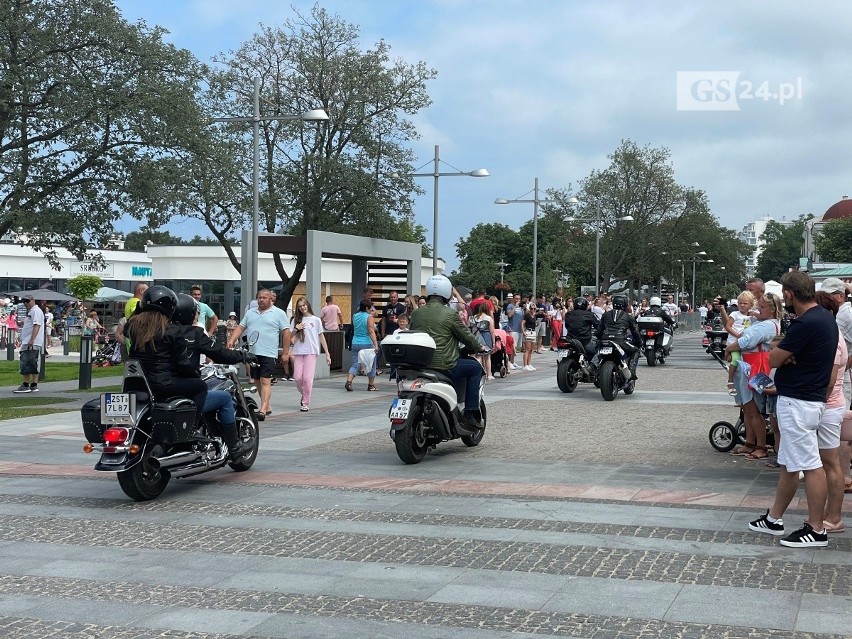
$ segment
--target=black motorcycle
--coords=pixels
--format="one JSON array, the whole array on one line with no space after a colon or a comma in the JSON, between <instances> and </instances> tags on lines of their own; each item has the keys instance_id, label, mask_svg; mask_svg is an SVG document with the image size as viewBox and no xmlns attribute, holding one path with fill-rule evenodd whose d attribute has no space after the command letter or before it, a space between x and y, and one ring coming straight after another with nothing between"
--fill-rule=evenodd
<instances>
[{"instance_id":1,"label":"black motorcycle","mask_svg":"<svg viewBox=\"0 0 852 639\"><path fill-rule=\"evenodd\" d=\"M644 347L644 352L648 366L653 367L658 363L663 364L672 351L672 331L665 324L665 320L661 317L649 315L637 318L637 325Z\"/></svg>"},{"instance_id":2,"label":"black motorcycle","mask_svg":"<svg viewBox=\"0 0 852 639\"><path fill-rule=\"evenodd\" d=\"M604 339L599 342L596 357L598 361L598 381L603 399L607 401L613 401L620 390L628 396L635 391L635 380L631 380L631 372L628 366L631 356L624 348L615 341Z\"/></svg>"},{"instance_id":3,"label":"black motorcycle","mask_svg":"<svg viewBox=\"0 0 852 639\"><path fill-rule=\"evenodd\" d=\"M716 319L712 324L705 325L704 330L705 336L702 340L702 345L707 353L723 363L724 361L724 352L726 347L728 334L724 328L720 319Z\"/></svg>"},{"instance_id":4,"label":"black motorcycle","mask_svg":"<svg viewBox=\"0 0 852 639\"><path fill-rule=\"evenodd\" d=\"M567 337L560 337L557 341L557 384L560 390L565 393L572 393L576 388L579 382L592 383L597 386L598 376L596 367L592 365L581 342L575 338Z\"/></svg>"},{"instance_id":5,"label":"black motorcycle","mask_svg":"<svg viewBox=\"0 0 852 639\"><path fill-rule=\"evenodd\" d=\"M98 450L101 454L94 470L116 473L119 484L125 494L136 501L153 500L164 491L170 479L186 477L214 470L228 465L237 472L247 471L253 465L259 449L259 431L256 401L245 394L256 389L243 389L234 365L209 365L202 368L202 377L210 389L227 390L233 397L238 435L246 452L235 460L231 459L214 414L205 414L200 424L196 425L196 406L190 399L177 398L164 402L153 401L153 394L139 362L135 360L125 362L125 372L121 393L104 393L82 406L81 414L84 433L88 443L82 448L87 454Z\"/></svg>"}]
</instances>

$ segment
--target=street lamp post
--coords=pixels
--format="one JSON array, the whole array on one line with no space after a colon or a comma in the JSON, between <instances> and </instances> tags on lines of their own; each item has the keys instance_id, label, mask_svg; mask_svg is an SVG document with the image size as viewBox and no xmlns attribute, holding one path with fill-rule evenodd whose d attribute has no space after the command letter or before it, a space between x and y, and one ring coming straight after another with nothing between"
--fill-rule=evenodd
<instances>
[{"instance_id":1,"label":"street lamp post","mask_svg":"<svg viewBox=\"0 0 852 639\"><path fill-rule=\"evenodd\" d=\"M504 282L504 267L511 265L508 263L501 261L495 264L500 267L500 275L501 279L500 281L501 285L500 292L500 303L502 308L503 302L503 296L504 292L502 286Z\"/></svg>"},{"instance_id":2,"label":"street lamp post","mask_svg":"<svg viewBox=\"0 0 852 639\"><path fill-rule=\"evenodd\" d=\"M596 221L596 239L595 262L595 297L600 293L600 250L601 228L601 223L604 218L598 208L596 217L584 218L580 218L572 217L566 218L566 221ZM614 221L632 221L635 219L630 215L620 217L616 217Z\"/></svg>"},{"instance_id":3,"label":"street lamp post","mask_svg":"<svg viewBox=\"0 0 852 639\"><path fill-rule=\"evenodd\" d=\"M533 199L513 199L497 198L494 203L500 205L520 203L531 203L534 205L533 226L533 258L532 281L532 294L534 298L537 294L537 269L538 235L537 230L539 206L543 204L551 204L555 202L548 200L543 200L539 199L539 180L537 176L534 180L534 195ZM572 197L567 201L570 203L578 203L577 199Z\"/></svg>"},{"instance_id":4,"label":"street lamp post","mask_svg":"<svg viewBox=\"0 0 852 639\"><path fill-rule=\"evenodd\" d=\"M256 76L253 80L253 116L241 117L224 117L210 119L211 123L219 122L228 123L251 122L253 126L253 177L252 181L253 197L252 230L248 264L243 260L241 267L241 280L243 303L247 302L245 295L251 290L252 299L257 289L258 275L258 243L259 221L259 194L260 122L279 120L277 121L297 120L318 122L330 119L324 109L312 109L297 115L260 116L260 78Z\"/></svg>"},{"instance_id":5,"label":"street lamp post","mask_svg":"<svg viewBox=\"0 0 852 639\"><path fill-rule=\"evenodd\" d=\"M693 310L696 308L696 289L695 291L696 283L696 262L707 263L713 263L714 259L696 259L700 256L706 255L706 251L701 251L693 255L692 260L692 276L691 303Z\"/></svg>"},{"instance_id":6,"label":"street lamp post","mask_svg":"<svg viewBox=\"0 0 852 639\"><path fill-rule=\"evenodd\" d=\"M433 266L432 271L433 275L437 274L438 244L438 240L439 200L438 196L439 190L439 177L461 176L470 177L487 177L490 175L488 169L482 168L470 171L440 172L439 167L441 161L439 150L439 145L435 145L434 150L434 167L432 172L428 173L414 173L406 174L412 177L434 177L433 224L433 244L432 248L433 258Z\"/></svg>"}]
</instances>

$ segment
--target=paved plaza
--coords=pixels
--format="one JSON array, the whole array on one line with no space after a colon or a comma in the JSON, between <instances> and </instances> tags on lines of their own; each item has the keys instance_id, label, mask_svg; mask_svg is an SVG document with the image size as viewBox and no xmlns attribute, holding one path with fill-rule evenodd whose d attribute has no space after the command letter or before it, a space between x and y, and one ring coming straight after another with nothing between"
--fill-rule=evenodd
<instances>
[{"instance_id":1,"label":"paved plaza","mask_svg":"<svg viewBox=\"0 0 852 639\"><path fill-rule=\"evenodd\" d=\"M737 413L725 391L724 371L700 348L700 333L678 335L672 359L654 369L640 363L636 394L605 403L596 388L582 384L569 396L556 389L554 353L535 356L535 372L519 372L487 384L488 428L480 446L471 449L456 441L443 444L416 466L402 465L388 436L387 409L396 388L379 376L379 393L366 392L366 377L355 378L355 392L345 393L341 376L317 382L310 413L301 413L293 382L280 381L273 389L272 415L263 423L259 460L248 473L223 470L172 483L156 502L134 503L124 496L113 476L93 472L94 456L84 454L79 415L71 412L0 423L0 635L3 639L282 638L352 637L482 639L517 637L633 638L823 638L852 636L852 532L831 535L828 549L787 549L775 537L748 532L747 522L770 506L778 471L712 450L707 431L716 420L736 421ZM40 396L75 398L74 408L90 395L65 392L75 383L41 383ZM787 528L798 528L806 514L803 488L785 518ZM844 517L852 525L852 499L847 495Z\"/></svg>"}]
</instances>

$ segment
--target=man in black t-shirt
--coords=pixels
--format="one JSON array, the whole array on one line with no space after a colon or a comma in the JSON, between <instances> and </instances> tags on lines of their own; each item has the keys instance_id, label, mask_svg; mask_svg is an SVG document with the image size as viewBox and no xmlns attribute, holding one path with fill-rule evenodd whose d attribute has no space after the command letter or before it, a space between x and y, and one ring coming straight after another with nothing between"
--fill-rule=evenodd
<instances>
[{"instance_id":1,"label":"man in black t-shirt","mask_svg":"<svg viewBox=\"0 0 852 639\"><path fill-rule=\"evenodd\" d=\"M781 467L774 503L765 515L749 524L750 530L777 535L784 535L782 515L794 497L799 483L799 472L803 472L808 506L808 518L802 527L782 539L780 544L790 547L819 547L829 545L823 520L828 492L828 484L819 449L824 439L819 428L827 397L839 336L837 325L832 313L815 303L815 283L808 274L800 271L791 271L781 277L784 305L788 311L795 311L796 315L782 341L770 353L769 366L776 369L774 381L777 392L777 416L781 439L778 461Z\"/></svg>"},{"instance_id":2,"label":"man in black t-shirt","mask_svg":"<svg viewBox=\"0 0 852 639\"><path fill-rule=\"evenodd\" d=\"M399 327L397 320L398 317L406 312L405 304L399 301L398 291L390 291L388 302L383 310L380 333L381 338L385 337L394 333Z\"/></svg>"}]
</instances>

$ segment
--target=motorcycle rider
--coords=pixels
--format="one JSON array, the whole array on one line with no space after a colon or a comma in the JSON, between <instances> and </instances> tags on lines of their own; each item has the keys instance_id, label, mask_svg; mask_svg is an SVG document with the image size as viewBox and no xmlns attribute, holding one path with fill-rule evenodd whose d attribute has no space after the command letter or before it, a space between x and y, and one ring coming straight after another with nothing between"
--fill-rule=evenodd
<instances>
[{"instance_id":1,"label":"motorcycle rider","mask_svg":"<svg viewBox=\"0 0 852 639\"><path fill-rule=\"evenodd\" d=\"M622 295L613 295L612 300L612 310L604 312L597 334L598 342L602 339L606 339L616 343L623 348L629 359L627 363L631 374L630 380L637 380L636 369L641 350L633 344L642 344L635 319L625 311L628 299Z\"/></svg>"},{"instance_id":2,"label":"motorcycle rider","mask_svg":"<svg viewBox=\"0 0 852 639\"><path fill-rule=\"evenodd\" d=\"M194 377L200 378L201 358L202 354L214 362L222 364L252 363L257 361L256 355L240 350L226 349L223 344L217 344L197 322L199 314L199 304L191 295L179 294L176 309L173 315L173 322L182 328L181 333L186 342L188 357L194 368ZM224 390L208 390L201 412L208 413L215 411L225 443L228 447L231 460L235 461L241 457L244 452L236 427L236 417L231 394Z\"/></svg>"},{"instance_id":3,"label":"motorcycle rider","mask_svg":"<svg viewBox=\"0 0 852 639\"><path fill-rule=\"evenodd\" d=\"M147 289L133 314L127 321L124 332L131 344L129 354L130 359L138 360L154 395L153 400L162 401L175 397L186 397L192 400L197 408L196 420L201 417L208 390L206 384L201 380L188 356L189 351L182 327L171 322L178 302L176 294L169 288L157 285Z\"/></svg>"},{"instance_id":4,"label":"motorcycle rider","mask_svg":"<svg viewBox=\"0 0 852 639\"><path fill-rule=\"evenodd\" d=\"M427 304L418 308L411 315L410 330L426 332L435 340L436 348L430 368L442 371L454 381L464 380L466 385L464 417L467 427L482 428L479 406L479 391L483 370L479 362L472 359L460 357L458 343L462 342L472 353L485 352L473 335L462 323L458 313L447 306L455 292L449 279L442 275L432 275L425 285Z\"/></svg>"},{"instance_id":5,"label":"motorcycle rider","mask_svg":"<svg viewBox=\"0 0 852 639\"><path fill-rule=\"evenodd\" d=\"M591 358L595 356L597 342L595 336L599 328L600 323L597 317L589 308L589 301L583 297L576 297L574 300L574 310L565 314L564 323L566 334L571 337L579 341L583 346L588 357Z\"/></svg>"},{"instance_id":6,"label":"motorcycle rider","mask_svg":"<svg viewBox=\"0 0 852 639\"><path fill-rule=\"evenodd\" d=\"M668 327L673 330L678 325L675 321L662 306L660 297L655 296L650 298L649 302L650 308L645 314L646 317L658 317L662 318Z\"/></svg>"}]
</instances>

